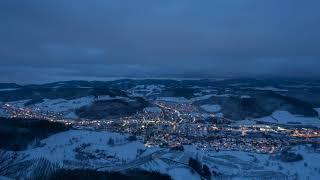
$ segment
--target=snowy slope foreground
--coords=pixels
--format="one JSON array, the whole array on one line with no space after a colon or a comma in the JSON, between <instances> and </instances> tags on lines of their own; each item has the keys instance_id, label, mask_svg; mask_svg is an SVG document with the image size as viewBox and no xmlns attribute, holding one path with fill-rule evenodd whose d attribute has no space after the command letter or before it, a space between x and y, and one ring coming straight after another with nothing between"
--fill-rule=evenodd
<instances>
[{"instance_id":1,"label":"snowy slope foreground","mask_svg":"<svg viewBox=\"0 0 320 180\"><path fill-rule=\"evenodd\" d=\"M289 163L281 161L278 154L261 154L236 151L221 151L217 152L209 151L202 151L192 146L186 146L184 152L179 154L175 153L169 157L177 161L187 163L188 157L195 157L205 164L209 166L211 170L218 173L216 178L225 179L273 179L306 179L317 180L320 175L320 157L319 153L309 146L297 146L292 149L293 152L303 155L303 160Z\"/></svg>"},{"instance_id":2,"label":"snowy slope foreground","mask_svg":"<svg viewBox=\"0 0 320 180\"><path fill-rule=\"evenodd\" d=\"M75 164L80 164L85 163L89 167L95 167L104 166L108 165L113 166L128 162L133 160L137 158L139 150L142 151L145 149L143 142L137 141L131 142L127 141L127 136L116 133L112 133L104 131L98 132L94 131L74 130L69 130L69 131L56 134L40 142L45 145L41 147L32 148L24 152L31 156L28 158L45 158L51 161L51 162L66 166L65 162L72 162Z\"/></svg>"},{"instance_id":3,"label":"snowy slope foreground","mask_svg":"<svg viewBox=\"0 0 320 180\"><path fill-rule=\"evenodd\" d=\"M91 169L106 171L124 171L128 169L136 168L168 174L175 180L181 180L187 178L193 180L200 179L199 175L187 165L177 166L166 159L175 157L175 153L168 150L162 149L156 147L146 148L143 143L139 140L131 142L127 140L128 135L125 135L117 133L112 133L105 131L95 132L97 131L75 130L70 130L68 131L53 135L48 138L41 141L40 146L36 147L31 147L27 150L20 152L28 155L28 160L34 160L42 158L48 159L52 163L57 164L61 167L68 168L81 168L85 167ZM185 159L183 163L188 162ZM184 154L180 154L181 158Z\"/></svg>"},{"instance_id":4,"label":"snowy slope foreground","mask_svg":"<svg viewBox=\"0 0 320 180\"><path fill-rule=\"evenodd\" d=\"M236 151L221 151L217 152L209 151L205 151L198 149L194 146L185 146L185 150L183 152L177 151L172 151L165 154L160 158L141 166L143 169L151 171L157 171L171 175L175 179L200 179L200 176L193 169L188 166L188 162L190 157L198 159L203 164L207 165L211 171L217 173L213 175L212 179L304 179L317 180L320 175L320 155L314 149L309 146L295 146L291 151L302 155L303 160L295 162L285 162L281 161L280 154L261 154Z\"/></svg>"},{"instance_id":5,"label":"snowy slope foreground","mask_svg":"<svg viewBox=\"0 0 320 180\"><path fill-rule=\"evenodd\" d=\"M35 146L21 152L27 154L29 160L44 158L65 168L81 168L85 167L102 171L123 171L138 168L150 171L156 171L168 174L176 180L185 179L200 179L200 175L188 165L189 159L191 157L198 160L209 167L211 171L215 173L213 178L228 179L253 179L264 178L268 179L272 178L279 179L307 179L316 180L320 175L320 154L312 147L308 145L304 146L294 146L291 151L302 155L303 159L296 162L289 163L281 161L280 154L264 154L236 151L208 151L199 149L192 145L184 146L184 151L175 151L154 147L150 148L146 148L142 140L132 141L128 140L129 135L102 131L71 130L53 135L48 138L43 140Z\"/></svg>"}]
</instances>

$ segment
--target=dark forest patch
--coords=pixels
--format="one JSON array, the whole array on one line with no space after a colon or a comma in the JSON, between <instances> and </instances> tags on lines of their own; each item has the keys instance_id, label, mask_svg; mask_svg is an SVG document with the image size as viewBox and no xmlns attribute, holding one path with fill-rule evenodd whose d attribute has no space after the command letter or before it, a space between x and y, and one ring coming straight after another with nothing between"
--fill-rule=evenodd
<instances>
[{"instance_id":1,"label":"dark forest patch","mask_svg":"<svg viewBox=\"0 0 320 180\"><path fill-rule=\"evenodd\" d=\"M0 118L0 149L11 150L24 150L28 145L36 140L40 140L46 138L51 135L64 131L68 130L70 128L61 123L46 121L47 120L29 119L5 118Z\"/></svg>"},{"instance_id":2,"label":"dark forest patch","mask_svg":"<svg viewBox=\"0 0 320 180\"><path fill-rule=\"evenodd\" d=\"M48 179L51 180L65 180L72 179L83 180L92 179L103 180L107 179L128 180L171 180L171 177L167 175L156 172L138 171L130 171L125 173L109 172L105 172L90 170L69 170L61 169L52 174Z\"/></svg>"},{"instance_id":3,"label":"dark forest patch","mask_svg":"<svg viewBox=\"0 0 320 180\"><path fill-rule=\"evenodd\" d=\"M107 100L95 101L93 104L82 107L76 110L76 114L81 118L94 119L115 118L131 115L139 111L141 111L146 107L148 106L148 102L146 101L142 98L136 98L131 101L121 100L123 99Z\"/></svg>"}]
</instances>

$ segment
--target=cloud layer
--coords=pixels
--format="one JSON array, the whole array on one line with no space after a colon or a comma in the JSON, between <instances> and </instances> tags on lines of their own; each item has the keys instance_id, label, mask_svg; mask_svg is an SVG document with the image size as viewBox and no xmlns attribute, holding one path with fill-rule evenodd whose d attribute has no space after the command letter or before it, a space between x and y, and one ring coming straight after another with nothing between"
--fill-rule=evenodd
<instances>
[{"instance_id":1,"label":"cloud layer","mask_svg":"<svg viewBox=\"0 0 320 180\"><path fill-rule=\"evenodd\" d=\"M21 72L32 72L28 80L38 81L37 75L52 71L52 75L43 76L42 81L50 81L66 77L77 79L84 76L92 77L133 76L145 77L156 76L219 76L232 75L315 76L320 75L316 67L320 67L320 13L318 9L320 2L316 0L303 1L297 0L270 0L266 1L246 0L239 1L207 0L198 1L192 0L164 0L158 1L142 0L132 1L126 0L120 1L112 0L108 1L98 0L57 0L53 1L33 0L24 1L12 0L2 0L0 4L0 72L9 74L1 77L0 81L20 81L26 78Z\"/></svg>"}]
</instances>

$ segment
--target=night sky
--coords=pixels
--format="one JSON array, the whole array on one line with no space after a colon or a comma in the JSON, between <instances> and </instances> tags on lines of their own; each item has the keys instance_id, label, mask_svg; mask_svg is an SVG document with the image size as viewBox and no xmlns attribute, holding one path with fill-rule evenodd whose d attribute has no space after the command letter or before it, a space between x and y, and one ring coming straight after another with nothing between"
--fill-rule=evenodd
<instances>
[{"instance_id":1,"label":"night sky","mask_svg":"<svg viewBox=\"0 0 320 180\"><path fill-rule=\"evenodd\" d=\"M33 83L77 79L101 80L112 77L193 77L252 77L263 76L296 77L320 77L320 0L314 0L203 0L64 0L0 0L0 82Z\"/></svg>"}]
</instances>

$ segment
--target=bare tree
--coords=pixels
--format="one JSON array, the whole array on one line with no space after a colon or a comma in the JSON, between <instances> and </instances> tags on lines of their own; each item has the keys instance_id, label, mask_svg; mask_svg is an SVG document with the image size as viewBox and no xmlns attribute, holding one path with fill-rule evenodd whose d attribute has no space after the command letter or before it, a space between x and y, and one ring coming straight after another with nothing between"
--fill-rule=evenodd
<instances>
[{"instance_id":1,"label":"bare tree","mask_svg":"<svg viewBox=\"0 0 320 180\"><path fill-rule=\"evenodd\" d=\"M28 155L23 154L19 154L16 152L11 152L0 150L0 176L11 176L16 174L22 170L23 169L30 166L31 164L31 162L26 160L27 156Z\"/></svg>"},{"instance_id":2,"label":"bare tree","mask_svg":"<svg viewBox=\"0 0 320 180\"><path fill-rule=\"evenodd\" d=\"M31 167L31 173L30 177L32 177L32 179L50 179L51 175L53 174L60 168L58 164L52 163L48 160L44 158L42 158L35 160L35 162Z\"/></svg>"}]
</instances>

